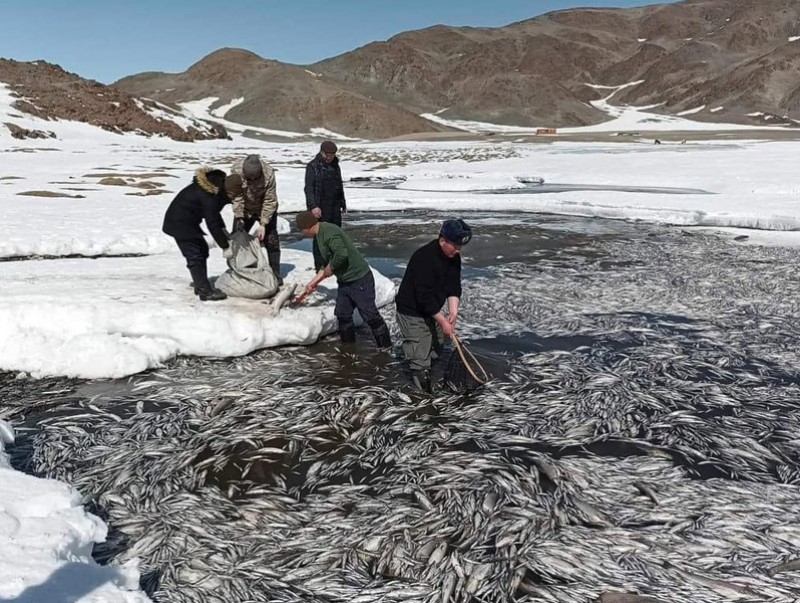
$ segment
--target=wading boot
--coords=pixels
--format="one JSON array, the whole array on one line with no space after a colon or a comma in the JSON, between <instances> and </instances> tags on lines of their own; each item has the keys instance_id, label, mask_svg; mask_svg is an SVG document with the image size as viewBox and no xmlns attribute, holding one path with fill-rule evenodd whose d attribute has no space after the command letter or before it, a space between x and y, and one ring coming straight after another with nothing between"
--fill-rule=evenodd
<instances>
[{"instance_id":1,"label":"wading boot","mask_svg":"<svg viewBox=\"0 0 800 603\"><path fill-rule=\"evenodd\" d=\"M372 332L376 345L380 349L388 349L392 347L392 342L389 330L383 319L377 320L379 321L367 322Z\"/></svg>"},{"instance_id":2,"label":"wading boot","mask_svg":"<svg viewBox=\"0 0 800 603\"><path fill-rule=\"evenodd\" d=\"M411 375L412 381L415 387L419 390L426 393L431 393L430 372L427 370L412 370Z\"/></svg>"},{"instance_id":3,"label":"wading boot","mask_svg":"<svg viewBox=\"0 0 800 603\"><path fill-rule=\"evenodd\" d=\"M283 286L283 280L280 275L280 263L281 251L272 251L267 253L268 262L277 280L279 286Z\"/></svg>"},{"instance_id":4,"label":"wading boot","mask_svg":"<svg viewBox=\"0 0 800 603\"><path fill-rule=\"evenodd\" d=\"M339 329L339 333L342 344L350 345L355 344L356 338L355 326L351 324Z\"/></svg>"}]
</instances>

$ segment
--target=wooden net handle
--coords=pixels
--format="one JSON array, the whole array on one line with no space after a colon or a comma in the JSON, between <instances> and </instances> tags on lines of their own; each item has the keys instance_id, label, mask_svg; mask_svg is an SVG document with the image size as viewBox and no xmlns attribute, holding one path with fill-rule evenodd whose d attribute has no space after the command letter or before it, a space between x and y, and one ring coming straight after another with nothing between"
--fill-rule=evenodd
<instances>
[{"instance_id":1,"label":"wooden net handle","mask_svg":"<svg viewBox=\"0 0 800 603\"><path fill-rule=\"evenodd\" d=\"M469 373L475 381L482 385L486 383L489 379L489 375L483 367L469 350L464 348L455 333L453 336L453 340L462 362ZM480 370L483 376L483 379L479 378L472 369L469 362L465 356L465 352Z\"/></svg>"}]
</instances>

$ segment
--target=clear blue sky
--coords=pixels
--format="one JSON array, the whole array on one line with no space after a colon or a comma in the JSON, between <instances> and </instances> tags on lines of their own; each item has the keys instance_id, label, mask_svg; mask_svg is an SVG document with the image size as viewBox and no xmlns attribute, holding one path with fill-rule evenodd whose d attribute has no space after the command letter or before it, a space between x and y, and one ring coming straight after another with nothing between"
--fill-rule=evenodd
<instances>
[{"instance_id":1,"label":"clear blue sky","mask_svg":"<svg viewBox=\"0 0 800 603\"><path fill-rule=\"evenodd\" d=\"M333 0L46 0L1 0L3 13L0 23L0 57L25 61L43 59L85 77L107 83L143 71L180 72L213 51L223 47L245 48L264 57L297 64L312 63L356 48L372 41L383 40L403 31L436 25L496 27L556 10L578 6L625 7L663 3L667 0Z\"/></svg>"}]
</instances>

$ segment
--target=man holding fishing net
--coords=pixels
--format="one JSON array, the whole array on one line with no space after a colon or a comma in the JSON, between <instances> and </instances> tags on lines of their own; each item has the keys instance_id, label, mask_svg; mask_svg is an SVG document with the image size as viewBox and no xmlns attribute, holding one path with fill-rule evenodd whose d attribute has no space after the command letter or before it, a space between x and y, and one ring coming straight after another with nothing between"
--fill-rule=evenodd
<instances>
[{"instance_id":1,"label":"man holding fishing net","mask_svg":"<svg viewBox=\"0 0 800 603\"><path fill-rule=\"evenodd\" d=\"M427 392L431 391L430 374L431 362L441 355L444 337L454 339L461 294L461 247L469 242L472 236L471 228L461 219L449 219L443 223L438 237L415 251L410 260L395 299L398 325L402 334L404 355L410 365L412 380L417 388ZM441 311L446 300L448 309L447 315Z\"/></svg>"}]
</instances>

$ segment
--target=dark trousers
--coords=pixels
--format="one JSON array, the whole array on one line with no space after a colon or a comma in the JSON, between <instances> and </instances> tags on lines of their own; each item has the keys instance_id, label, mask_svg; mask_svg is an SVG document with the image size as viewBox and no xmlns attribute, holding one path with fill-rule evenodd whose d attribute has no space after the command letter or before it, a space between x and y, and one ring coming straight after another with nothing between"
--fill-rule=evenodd
<instances>
[{"instance_id":1,"label":"dark trousers","mask_svg":"<svg viewBox=\"0 0 800 603\"><path fill-rule=\"evenodd\" d=\"M209 248L204 238L196 238L192 239L176 239L176 242L183 256L186 260L187 268L191 269L194 266L201 264L205 265L206 260L209 256Z\"/></svg>"},{"instance_id":2,"label":"dark trousers","mask_svg":"<svg viewBox=\"0 0 800 603\"><path fill-rule=\"evenodd\" d=\"M212 292L212 286L208 280L206 259L209 257L209 248L204 238L196 238L175 240L183 256L186 260L186 264L191 276L195 291Z\"/></svg>"},{"instance_id":3,"label":"dark trousers","mask_svg":"<svg viewBox=\"0 0 800 603\"><path fill-rule=\"evenodd\" d=\"M372 321L383 320L376 306L375 281L372 273L370 270L366 275L351 283L339 283L334 313L339 323L340 330L352 325L354 310L358 310L363 320L369 324Z\"/></svg>"},{"instance_id":4,"label":"dark trousers","mask_svg":"<svg viewBox=\"0 0 800 603\"><path fill-rule=\"evenodd\" d=\"M277 211L271 218L265 228L265 235L260 244L266 248L269 265L278 280L279 285L283 283L280 274L280 247L277 226ZM251 215L245 218L244 223L244 228L248 233L256 221L260 221L258 216Z\"/></svg>"},{"instance_id":5,"label":"dark trousers","mask_svg":"<svg viewBox=\"0 0 800 603\"><path fill-rule=\"evenodd\" d=\"M266 249L268 253L273 252L280 252L280 247L277 226L277 212L272 216L265 229L265 236L261 243ZM246 217L244 223L245 230L249 232L255 222L260 221L258 216L251 215Z\"/></svg>"},{"instance_id":6,"label":"dark trousers","mask_svg":"<svg viewBox=\"0 0 800 603\"><path fill-rule=\"evenodd\" d=\"M321 222L325 222L332 223L340 227L342 224L341 211L337 212L333 212L332 210L327 211L328 207L322 207L322 213ZM316 238L313 238L312 251L313 254L315 271L318 271L325 266Z\"/></svg>"}]
</instances>

